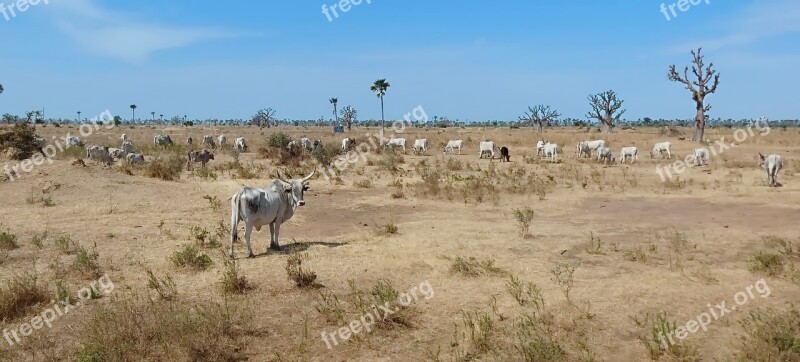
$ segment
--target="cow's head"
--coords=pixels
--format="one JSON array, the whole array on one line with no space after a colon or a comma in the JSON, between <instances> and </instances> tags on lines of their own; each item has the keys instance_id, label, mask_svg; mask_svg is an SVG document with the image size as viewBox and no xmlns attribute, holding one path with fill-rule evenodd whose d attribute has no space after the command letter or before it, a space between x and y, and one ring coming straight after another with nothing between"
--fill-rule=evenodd
<instances>
[{"instance_id":1,"label":"cow's head","mask_svg":"<svg viewBox=\"0 0 800 362\"><path fill-rule=\"evenodd\" d=\"M280 171L277 172L278 179L284 183L284 192L290 194L293 202L293 207L301 206L305 206L304 195L304 191L308 191L311 187L307 183L316 173L316 167L313 172L309 175L301 179L286 180L282 175Z\"/></svg>"},{"instance_id":2,"label":"cow's head","mask_svg":"<svg viewBox=\"0 0 800 362\"><path fill-rule=\"evenodd\" d=\"M764 169L766 169L766 159L764 155L760 153L759 154L759 162L758 166Z\"/></svg>"}]
</instances>

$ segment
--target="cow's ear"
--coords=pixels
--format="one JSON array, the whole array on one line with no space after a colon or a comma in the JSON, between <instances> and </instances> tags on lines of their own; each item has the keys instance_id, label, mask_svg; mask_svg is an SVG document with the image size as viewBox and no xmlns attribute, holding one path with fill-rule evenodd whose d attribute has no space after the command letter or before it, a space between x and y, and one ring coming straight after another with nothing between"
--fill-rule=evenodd
<instances>
[{"instance_id":1,"label":"cow's ear","mask_svg":"<svg viewBox=\"0 0 800 362\"><path fill-rule=\"evenodd\" d=\"M304 184L303 189L305 191L306 191L310 190L310 186L309 184Z\"/></svg>"}]
</instances>

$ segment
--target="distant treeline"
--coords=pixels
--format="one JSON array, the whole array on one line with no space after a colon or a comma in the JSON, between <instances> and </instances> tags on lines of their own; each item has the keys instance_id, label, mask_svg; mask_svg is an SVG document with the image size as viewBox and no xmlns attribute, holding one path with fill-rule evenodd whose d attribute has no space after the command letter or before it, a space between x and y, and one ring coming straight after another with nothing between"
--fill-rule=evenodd
<instances>
[{"instance_id":1,"label":"distant treeline","mask_svg":"<svg viewBox=\"0 0 800 362\"><path fill-rule=\"evenodd\" d=\"M113 122L121 126L145 125L198 126L206 125L221 126L256 126L252 120L238 119L220 119L188 120L184 117L173 117L169 119L139 119L135 121L125 120L116 115ZM415 123L416 127L446 128L451 127L493 127L526 128L528 126L520 127L520 120L506 121L497 120L481 121L469 121L451 120L445 117L434 116L428 121ZM81 121L74 119L32 117L23 117L7 114L3 114L0 124L13 124L23 122L32 122L36 124L47 124L56 126L83 123L98 122L90 118L85 118ZM682 127L690 127L694 125L694 120L654 119L646 117L635 121L625 120L616 124L614 128L649 127L661 127L665 126ZM334 126L334 120L278 120L272 119L270 125L307 126ZM598 121L588 121L584 119L567 118L549 123L547 127L599 127ZM756 119L728 119L712 118L707 121L707 126L718 127L738 127L753 123ZM772 127L800 127L800 119L787 119L785 120L767 120ZM353 121L353 127L380 127L381 120L365 120L361 121ZM387 120L384 126L391 127L393 121Z\"/></svg>"}]
</instances>

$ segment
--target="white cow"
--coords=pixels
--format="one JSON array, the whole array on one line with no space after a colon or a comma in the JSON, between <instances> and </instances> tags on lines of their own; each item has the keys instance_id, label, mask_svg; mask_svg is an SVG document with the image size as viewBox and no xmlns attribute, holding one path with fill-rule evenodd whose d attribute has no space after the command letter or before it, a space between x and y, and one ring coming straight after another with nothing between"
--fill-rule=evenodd
<instances>
[{"instance_id":1,"label":"white cow","mask_svg":"<svg viewBox=\"0 0 800 362\"><path fill-rule=\"evenodd\" d=\"M298 141L294 140L296 141L290 141L287 145L287 149L291 155L297 155L298 150L300 149L300 145Z\"/></svg>"},{"instance_id":2,"label":"white cow","mask_svg":"<svg viewBox=\"0 0 800 362\"><path fill-rule=\"evenodd\" d=\"M269 225L271 234L270 249L279 250L279 233L281 225L292 217L297 207L305 206L304 193L311 187L306 183L316 174L316 169L305 178L286 181L278 171L278 180L273 180L273 185L266 189L261 189L246 187L234 194L231 200L232 213L231 218L231 244L230 257L234 256L233 244L238 240L238 221L245 221L245 240L248 251L248 257L254 257L251 245L251 235L253 227L259 232L264 225Z\"/></svg>"},{"instance_id":3,"label":"white cow","mask_svg":"<svg viewBox=\"0 0 800 362\"><path fill-rule=\"evenodd\" d=\"M631 158L631 164L638 160L638 148L636 147L623 147L620 152L619 159L621 164L626 162L627 158Z\"/></svg>"},{"instance_id":4,"label":"white cow","mask_svg":"<svg viewBox=\"0 0 800 362\"><path fill-rule=\"evenodd\" d=\"M225 135L219 135L218 138L219 147L222 148L225 146L227 140Z\"/></svg>"},{"instance_id":5,"label":"white cow","mask_svg":"<svg viewBox=\"0 0 800 362\"><path fill-rule=\"evenodd\" d=\"M243 152L247 150L248 147L244 138L242 137L240 137L236 139L234 143L234 149L238 150Z\"/></svg>"},{"instance_id":6,"label":"white cow","mask_svg":"<svg viewBox=\"0 0 800 362\"><path fill-rule=\"evenodd\" d=\"M406 139L404 138L394 138L389 140L385 146L385 149L400 147L403 149L403 153L406 153L406 146L405 148Z\"/></svg>"},{"instance_id":7,"label":"white cow","mask_svg":"<svg viewBox=\"0 0 800 362\"><path fill-rule=\"evenodd\" d=\"M553 163L557 163L558 149L558 145L553 143L548 143L544 145L544 155L547 160Z\"/></svg>"},{"instance_id":8,"label":"white cow","mask_svg":"<svg viewBox=\"0 0 800 362\"><path fill-rule=\"evenodd\" d=\"M778 173L782 168L783 164L782 157L777 154L771 154L766 157L759 152L759 166L767 172L768 176L768 182L770 187L776 187L780 185L777 180Z\"/></svg>"},{"instance_id":9,"label":"white cow","mask_svg":"<svg viewBox=\"0 0 800 362\"><path fill-rule=\"evenodd\" d=\"M666 158L671 159L671 143L669 142L661 142L655 144L651 153L651 159L655 159L656 155L662 155L663 157L663 153L666 152L668 157Z\"/></svg>"},{"instance_id":10,"label":"white cow","mask_svg":"<svg viewBox=\"0 0 800 362\"><path fill-rule=\"evenodd\" d=\"M490 155L490 159L494 159L496 145L495 147L495 142L491 141L481 141L479 146L480 148L479 159L482 158L485 153L487 153Z\"/></svg>"},{"instance_id":11,"label":"white cow","mask_svg":"<svg viewBox=\"0 0 800 362\"><path fill-rule=\"evenodd\" d=\"M123 141L121 147L125 152L126 153L133 153L134 151L134 146L132 142L130 141Z\"/></svg>"},{"instance_id":12,"label":"white cow","mask_svg":"<svg viewBox=\"0 0 800 362\"><path fill-rule=\"evenodd\" d=\"M125 150L118 148L108 148L109 153L113 159L123 159L127 156L127 152Z\"/></svg>"},{"instance_id":13,"label":"white cow","mask_svg":"<svg viewBox=\"0 0 800 362\"><path fill-rule=\"evenodd\" d=\"M206 135L203 137L202 146L205 146L213 148L215 147L215 143L214 138L212 135Z\"/></svg>"},{"instance_id":14,"label":"white cow","mask_svg":"<svg viewBox=\"0 0 800 362\"><path fill-rule=\"evenodd\" d=\"M138 164L143 163L145 162L144 157L143 155L135 153L128 153L126 157L127 162L130 164Z\"/></svg>"},{"instance_id":15,"label":"white cow","mask_svg":"<svg viewBox=\"0 0 800 362\"><path fill-rule=\"evenodd\" d=\"M43 149L47 144L47 142L45 138L40 137L36 137L34 141L34 142L39 149Z\"/></svg>"},{"instance_id":16,"label":"white cow","mask_svg":"<svg viewBox=\"0 0 800 362\"><path fill-rule=\"evenodd\" d=\"M447 144L444 149L444 154L452 153L454 149L458 149L459 155L461 155L463 147L463 141L461 140L449 140Z\"/></svg>"},{"instance_id":17,"label":"white cow","mask_svg":"<svg viewBox=\"0 0 800 362\"><path fill-rule=\"evenodd\" d=\"M173 142L171 139L169 135L155 135L154 138L154 144L161 147L165 148L173 144Z\"/></svg>"},{"instance_id":18,"label":"white cow","mask_svg":"<svg viewBox=\"0 0 800 362\"><path fill-rule=\"evenodd\" d=\"M424 155L427 151L428 145L428 140L426 139L417 139L414 144L413 151L415 155L419 152L420 153Z\"/></svg>"},{"instance_id":19,"label":"white cow","mask_svg":"<svg viewBox=\"0 0 800 362\"><path fill-rule=\"evenodd\" d=\"M128 140L128 136L126 134L122 134L121 137L121 138L123 142Z\"/></svg>"},{"instance_id":20,"label":"white cow","mask_svg":"<svg viewBox=\"0 0 800 362\"><path fill-rule=\"evenodd\" d=\"M594 140L592 141L586 141L578 143L578 158L584 155L591 158L591 153L602 147L605 147L606 145L604 140Z\"/></svg>"},{"instance_id":21,"label":"white cow","mask_svg":"<svg viewBox=\"0 0 800 362\"><path fill-rule=\"evenodd\" d=\"M71 136L67 135L65 138L65 143L69 146L76 146L83 147L84 145L83 141L79 137L75 136Z\"/></svg>"},{"instance_id":22,"label":"white cow","mask_svg":"<svg viewBox=\"0 0 800 362\"><path fill-rule=\"evenodd\" d=\"M342 150L346 152L350 150L350 148L355 146L355 140L352 138L344 138L342 141Z\"/></svg>"},{"instance_id":23,"label":"white cow","mask_svg":"<svg viewBox=\"0 0 800 362\"><path fill-rule=\"evenodd\" d=\"M598 162L602 161L606 164L614 162L613 151L611 148L603 147L601 147L597 149L597 160Z\"/></svg>"},{"instance_id":24,"label":"white cow","mask_svg":"<svg viewBox=\"0 0 800 362\"><path fill-rule=\"evenodd\" d=\"M311 151L313 150L313 146L312 142L309 138L305 137L302 137L299 142L301 147L305 150L310 152Z\"/></svg>"},{"instance_id":25,"label":"white cow","mask_svg":"<svg viewBox=\"0 0 800 362\"><path fill-rule=\"evenodd\" d=\"M695 165L698 166L704 166L708 165L708 153L706 149L703 148L693 149L693 157L695 160Z\"/></svg>"},{"instance_id":26,"label":"white cow","mask_svg":"<svg viewBox=\"0 0 800 362\"><path fill-rule=\"evenodd\" d=\"M538 156L540 156L544 154L544 147L548 142L544 140L539 140L536 145L537 155Z\"/></svg>"},{"instance_id":27,"label":"white cow","mask_svg":"<svg viewBox=\"0 0 800 362\"><path fill-rule=\"evenodd\" d=\"M109 152L108 147L95 146L91 146L87 148L86 158L92 160L105 163L105 164L109 165L113 163L113 160Z\"/></svg>"}]
</instances>

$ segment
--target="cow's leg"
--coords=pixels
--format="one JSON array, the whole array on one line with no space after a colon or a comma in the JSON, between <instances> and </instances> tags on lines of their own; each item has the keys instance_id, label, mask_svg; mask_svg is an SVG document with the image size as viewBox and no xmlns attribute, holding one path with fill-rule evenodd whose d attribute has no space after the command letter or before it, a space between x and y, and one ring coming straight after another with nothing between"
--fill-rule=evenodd
<instances>
[{"instance_id":1,"label":"cow's leg","mask_svg":"<svg viewBox=\"0 0 800 362\"><path fill-rule=\"evenodd\" d=\"M276 219L274 223L274 228L273 239L271 243L270 248L274 250L280 250L279 241L278 239L280 226L282 222L282 220L278 220Z\"/></svg>"},{"instance_id":2,"label":"cow's leg","mask_svg":"<svg viewBox=\"0 0 800 362\"><path fill-rule=\"evenodd\" d=\"M270 247L271 249L275 249L274 246L276 243L275 224L275 222L271 223L270 224Z\"/></svg>"},{"instance_id":3,"label":"cow's leg","mask_svg":"<svg viewBox=\"0 0 800 362\"><path fill-rule=\"evenodd\" d=\"M253 227L253 223L245 223L245 239L248 251L248 257L250 258L254 258L255 256L252 249L251 244L251 235Z\"/></svg>"}]
</instances>

